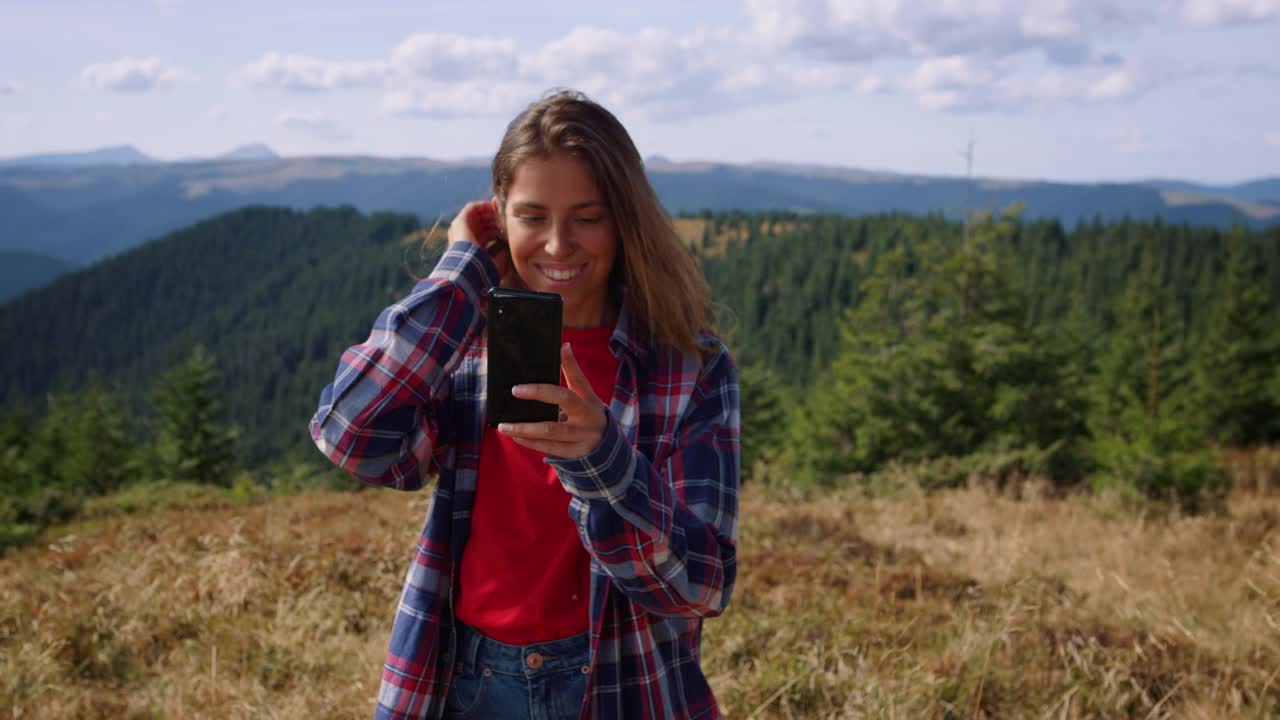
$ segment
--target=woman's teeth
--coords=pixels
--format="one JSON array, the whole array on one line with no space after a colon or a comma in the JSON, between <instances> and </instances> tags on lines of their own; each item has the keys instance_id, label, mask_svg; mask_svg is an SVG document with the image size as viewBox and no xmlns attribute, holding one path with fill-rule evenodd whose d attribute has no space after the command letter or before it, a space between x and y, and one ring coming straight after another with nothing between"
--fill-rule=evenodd
<instances>
[{"instance_id":1,"label":"woman's teeth","mask_svg":"<svg viewBox=\"0 0 1280 720\"><path fill-rule=\"evenodd\" d=\"M582 268L568 269L554 269L545 267L540 269L543 274L550 279L557 281L566 281L571 280L579 274Z\"/></svg>"}]
</instances>

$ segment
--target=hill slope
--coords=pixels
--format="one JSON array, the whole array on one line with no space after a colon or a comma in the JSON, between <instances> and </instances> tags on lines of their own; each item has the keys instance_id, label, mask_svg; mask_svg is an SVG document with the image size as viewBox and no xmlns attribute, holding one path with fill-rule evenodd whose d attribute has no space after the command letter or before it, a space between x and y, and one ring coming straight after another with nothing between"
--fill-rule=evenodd
<instances>
[{"instance_id":1,"label":"hill slope","mask_svg":"<svg viewBox=\"0 0 1280 720\"><path fill-rule=\"evenodd\" d=\"M227 383L227 403L233 419L248 432L242 439L250 461L261 461L272 452L306 446L305 424L321 387L331 380L340 350L365 338L376 313L411 286L405 263L416 264L417 246L403 247L400 240L417 228L417 219L402 215L363 216L351 209L321 209L305 214L285 209L250 208L209 220L62 278L0 306L0 374L6 380L0 390L39 398L49 389L77 388L92 373L140 398L161 374L201 342L213 352Z\"/></svg>"},{"instance_id":2,"label":"hill slope","mask_svg":"<svg viewBox=\"0 0 1280 720\"><path fill-rule=\"evenodd\" d=\"M1280 707L1273 671L1280 666L1280 641L1274 628L1279 503L1273 498L1239 497L1222 516L1166 519L1118 514L1077 499L1019 501L975 491L870 499L857 494L802 501L772 499L751 485L743 489L737 582L727 613L704 624L702 665L724 714L733 718L958 717L1021 718L1272 717ZM252 507L125 518L77 527L0 560L0 703L19 717L65 718L172 717L362 717L371 713L404 569L427 507L428 494L381 491L291 497Z\"/></svg>"},{"instance_id":3,"label":"hill slope","mask_svg":"<svg viewBox=\"0 0 1280 720\"><path fill-rule=\"evenodd\" d=\"M47 392L77 388L93 373L141 398L158 376L202 342L219 361L231 416L242 426L250 464L295 449L308 452L304 428L320 388L331 380L340 350L364 339L377 313L411 287L409 271L425 276L433 261L421 255L421 240L401 241L420 227L413 215L362 215L350 208L302 211L251 207L208 220L62 278L0 306L0 408L19 397L43 398ZM733 313L731 341L742 364L761 363L799 385L825 368L837 347L839 319L858 298L858 284L886 249L915 238L958 239L961 226L938 216L883 215L854 218L825 215L749 215L734 213L680 221L693 246L706 257L703 266L717 299ZM1036 321L1057 322L1080 297L1083 310L1104 328L1149 240L1161 249L1154 257L1169 301L1195 327L1210 305L1226 247L1221 232L1145 223L1083 224L1068 233L1054 221L1024 222L1009 249L1028 288L1028 310ZM1250 235L1264 261L1267 286L1280 292L1280 228Z\"/></svg>"},{"instance_id":4,"label":"hill slope","mask_svg":"<svg viewBox=\"0 0 1280 720\"><path fill-rule=\"evenodd\" d=\"M75 266L67 261L30 252L0 249L0 304L29 289L38 287L73 270Z\"/></svg>"}]
</instances>

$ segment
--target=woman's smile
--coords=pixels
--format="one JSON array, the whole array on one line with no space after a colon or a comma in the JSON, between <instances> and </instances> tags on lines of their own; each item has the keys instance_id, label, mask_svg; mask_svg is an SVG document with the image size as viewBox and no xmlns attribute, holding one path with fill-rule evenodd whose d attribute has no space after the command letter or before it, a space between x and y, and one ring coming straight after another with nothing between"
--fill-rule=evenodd
<instances>
[{"instance_id":1,"label":"woman's smile","mask_svg":"<svg viewBox=\"0 0 1280 720\"><path fill-rule=\"evenodd\" d=\"M581 276L582 272L587 266L586 264L571 265L567 266L562 265L536 264L534 265L549 282L557 286L567 286L572 284L574 280Z\"/></svg>"}]
</instances>

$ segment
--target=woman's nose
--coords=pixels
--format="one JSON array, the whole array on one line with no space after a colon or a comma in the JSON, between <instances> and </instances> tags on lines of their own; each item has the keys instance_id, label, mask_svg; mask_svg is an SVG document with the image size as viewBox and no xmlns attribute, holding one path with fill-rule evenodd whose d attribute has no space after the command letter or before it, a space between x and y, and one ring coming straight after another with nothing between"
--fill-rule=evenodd
<instances>
[{"instance_id":1,"label":"woman's nose","mask_svg":"<svg viewBox=\"0 0 1280 720\"><path fill-rule=\"evenodd\" d=\"M563 224L555 224L549 230L544 248L545 252L549 255L555 257L567 257L571 255L573 251L573 244L569 234L569 228Z\"/></svg>"}]
</instances>

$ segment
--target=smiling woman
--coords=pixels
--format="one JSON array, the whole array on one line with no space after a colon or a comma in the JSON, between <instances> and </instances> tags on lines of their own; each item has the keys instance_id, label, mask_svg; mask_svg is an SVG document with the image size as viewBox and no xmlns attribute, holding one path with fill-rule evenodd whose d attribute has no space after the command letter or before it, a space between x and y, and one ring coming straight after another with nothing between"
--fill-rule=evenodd
<instances>
[{"instance_id":1,"label":"smiling woman","mask_svg":"<svg viewBox=\"0 0 1280 720\"><path fill-rule=\"evenodd\" d=\"M380 315L367 341L347 349L310 425L312 439L331 460L365 482L411 491L436 473L438 480L395 618L376 711L380 718L717 718L719 709L700 665L702 620L723 613L733 592L737 566L739 459L737 369L712 326L707 284L656 198L629 134L611 113L577 93L560 91L530 106L510 123L493 162L493 198L465 205L449 228L449 247L431 274ZM517 385L514 395L560 406L560 421L489 426L484 416L487 389L486 292L498 285L558 294L563 302L562 385Z\"/></svg>"},{"instance_id":2,"label":"smiling woman","mask_svg":"<svg viewBox=\"0 0 1280 720\"><path fill-rule=\"evenodd\" d=\"M531 158L522 163L514 174L502 217L515 270L518 276L529 289L561 295L564 302L564 324L569 327L602 326L617 315L608 295L608 284L616 253L617 239L605 205L587 166L581 158L560 152L548 156Z\"/></svg>"}]
</instances>

